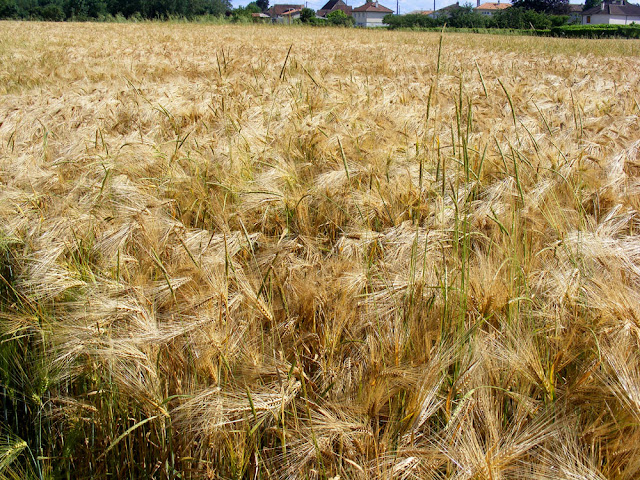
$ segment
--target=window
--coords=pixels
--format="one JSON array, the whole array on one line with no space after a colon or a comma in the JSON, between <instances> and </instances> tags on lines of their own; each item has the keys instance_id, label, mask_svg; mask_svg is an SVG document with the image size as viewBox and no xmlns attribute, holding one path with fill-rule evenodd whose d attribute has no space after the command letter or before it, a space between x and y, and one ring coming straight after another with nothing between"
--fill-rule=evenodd
<instances>
[{"instance_id":1,"label":"window","mask_svg":"<svg viewBox=\"0 0 640 480\"><path fill-rule=\"evenodd\" d=\"M587 24L591 23L591 16L587 16L586 18L586 22Z\"/></svg>"}]
</instances>

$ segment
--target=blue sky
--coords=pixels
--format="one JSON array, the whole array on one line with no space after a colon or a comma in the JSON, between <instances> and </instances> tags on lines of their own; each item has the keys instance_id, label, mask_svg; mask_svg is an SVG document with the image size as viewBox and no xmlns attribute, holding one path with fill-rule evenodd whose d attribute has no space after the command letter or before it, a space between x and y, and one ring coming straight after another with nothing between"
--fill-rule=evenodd
<instances>
[{"instance_id":1,"label":"blue sky","mask_svg":"<svg viewBox=\"0 0 640 480\"><path fill-rule=\"evenodd\" d=\"M407 13L414 10L433 10L434 0L399 0L400 14ZM328 0L308 0L306 3L308 7L318 11ZM270 5L281 3L289 3L294 4L303 3L305 0L270 0ZM396 0L379 0L381 4L395 11L396 9ZM455 3L455 0L435 0L436 9ZM365 0L344 0L346 4L355 7L365 4ZM233 7L244 6L253 0L232 0ZM487 1L492 1L496 2L499 0L481 0L481 4ZM570 3L583 3L576 0L570 0ZM469 0L469 3L476 5L476 0ZM467 0L460 0L461 4L467 3Z\"/></svg>"}]
</instances>

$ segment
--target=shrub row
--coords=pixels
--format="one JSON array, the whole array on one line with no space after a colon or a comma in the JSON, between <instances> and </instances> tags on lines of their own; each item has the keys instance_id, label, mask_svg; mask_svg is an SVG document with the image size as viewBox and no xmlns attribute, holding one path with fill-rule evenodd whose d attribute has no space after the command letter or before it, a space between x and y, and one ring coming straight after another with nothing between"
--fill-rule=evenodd
<instances>
[{"instance_id":1,"label":"shrub row","mask_svg":"<svg viewBox=\"0 0 640 480\"><path fill-rule=\"evenodd\" d=\"M553 15L517 7L513 7L497 12L492 16L483 15L475 11L470 5L453 8L448 16L442 16L435 18L420 14L394 15L385 16L384 21L391 29L404 28L428 28L441 27L445 24L449 27L457 28L488 29L539 30L549 29L553 27L567 24L569 17L564 15Z\"/></svg>"},{"instance_id":2,"label":"shrub row","mask_svg":"<svg viewBox=\"0 0 640 480\"><path fill-rule=\"evenodd\" d=\"M445 27L444 31L447 33L466 33L485 34L500 35L531 36L549 36L551 31L550 29L521 29L499 28L457 28ZM425 28L416 27L412 28L401 28L395 30L406 31L442 32L443 27L431 27Z\"/></svg>"},{"instance_id":3,"label":"shrub row","mask_svg":"<svg viewBox=\"0 0 640 480\"><path fill-rule=\"evenodd\" d=\"M551 35L560 37L583 38L604 38L608 37L625 38L640 38L640 25L635 24L629 25L570 25L551 27Z\"/></svg>"}]
</instances>

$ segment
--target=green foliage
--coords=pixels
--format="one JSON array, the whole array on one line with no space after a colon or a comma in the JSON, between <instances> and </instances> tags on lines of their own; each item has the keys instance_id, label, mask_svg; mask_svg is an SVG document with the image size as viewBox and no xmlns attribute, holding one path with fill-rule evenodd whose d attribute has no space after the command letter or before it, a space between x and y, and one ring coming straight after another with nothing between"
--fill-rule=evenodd
<instances>
[{"instance_id":1,"label":"green foliage","mask_svg":"<svg viewBox=\"0 0 640 480\"><path fill-rule=\"evenodd\" d=\"M621 38L640 39L640 25L633 24L629 25L610 25L603 24L599 25L565 25L551 28L551 33L553 36L579 38Z\"/></svg>"},{"instance_id":2,"label":"green foliage","mask_svg":"<svg viewBox=\"0 0 640 480\"><path fill-rule=\"evenodd\" d=\"M439 23L437 19L432 18L426 15L418 14L397 15L389 14L384 17L383 22L388 25L390 29L401 28L430 28L437 27Z\"/></svg>"},{"instance_id":3,"label":"green foliage","mask_svg":"<svg viewBox=\"0 0 640 480\"><path fill-rule=\"evenodd\" d=\"M85 20L91 18L98 18L107 14L107 4L101 0L66 0L64 7L64 15L62 19L66 18L78 20Z\"/></svg>"},{"instance_id":4,"label":"green foliage","mask_svg":"<svg viewBox=\"0 0 640 480\"><path fill-rule=\"evenodd\" d=\"M512 7L496 13L492 18L493 26L497 28L531 29L549 29L554 23L552 16L544 13L538 12L534 10L516 7Z\"/></svg>"},{"instance_id":5,"label":"green foliage","mask_svg":"<svg viewBox=\"0 0 640 480\"><path fill-rule=\"evenodd\" d=\"M300 19L302 23L309 23L316 15L314 10L309 8L303 8L301 12Z\"/></svg>"},{"instance_id":6,"label":"green foliage","mask_svg":"<svg viewBox=\"0 0 640 480\"><path fill-rule=\"evenodd\" d=\"M348 27L353 25L355 21L354 21L353 17L348 16L341 10L335 10L327 15L327 20L328 24L335 26L344 26Z\"/></svg>"},{"instance_id":7,"label":"green foliage","mask_svg":"<svg viewBox=\"0 0 640 480\"><path fill-rule=\"evenodd\" d=\"M486 16L476 13L470 6L464 6L452 11L450 17L433 18L419 14L397 16L392 14L385 16L384 21L391 29L402 28L419 28L423 29L440 28L446 24L448 28L479 30L486 29L535 30L547 30L555 26L566 25L569 16L552 15L522 8L513 7L497 12L491 16Z\"/></svg>"},{"instance_id":8,"label":"green foliage","mask_svg":"<svg viewBox=\"0 0 640 480\"><path fill-rule=\"evenodd\" d=\"M554 27L565 25L569 24L570 18L568 15L550 15L549 18L551 21L551 26Z\"/></svg>"},{"instance_id":9,"label":"green foliage","mask_svg":"<svg viewBox=\"0 0 640 480\"><path fill-rule=\"evenodd\" d=\"M481 28L486 26L487 22L487 17L475 11L471 5L467 4L451 11L450 17L446 21L447 25L456 28Z\"/></svg>"},{"instance_id":10,"label":"green foliage","mask_svg":"<svg viewBox=\"0 0 640 480\"><path fill-rule=\"evenodd\" d=\"M229 0L0 0L0 19L14 18L19 19L35 19L51 21L100 19L109 18L146 18L150 19L182 17L187 18L209 15L220 16L232 8Z\"/></svg>"},{"instance_id":11,"label":"green foliage","mask_svg":"<svg viewBox=\"0 0 640 480\"><path fill-rule=\"evenodd\" d=\"M13 250L20 242L0 232L0 312L3 320L0 324L0 410L3 414L0 418L0 478L34 478L41 469L41 462L35 459L33 452L42 452L44 445L42 429L50 427L44 414L50 387L50 377L39 340L41 332L36 325L40 318L35 305L28 302L14 288ZM27 309L34 322L12 322L6 320L20 308Z\"/></svg>"},{"instance_id":12,"label":"green foliage","mask_svg":"<svg viewBox=\"0 0 640 480\"><path fill-rule=\"evenodd\" d=\"M527 10L533 10L540 13L559 14L563 14L568 12L568 8L569 0L515 0L513 3L513 7L526 9Z\"/></svg>"},{"instance_id":13,"label":"green foliage","mask_svg":"<svg viewBox=\"0 0 640 480\"><path fill-rule=\"evenodd\" d=\"M318 17L314 17L309 20L308 24L314 26L327 26L328 23L326 19Z\"/></svg>"},{"instance_id":14,"label":"green foliage","mask_svg":"<svg viewBox=\"0 0 640 480\"><path fill-rule=\"evenodd\" d=\"M19 12L17 4L12 0L0 0L0 18L10 19L11 18L19 18Z\"/></svg>"},{"instance_id":15,"label":"green foliage","mask_svg":"<svg viewBox=\"0 0 640 480\"><path fill-rule=\"evenodd\" d=\"M260 13L261 11L259 7L257 6L255 2L252 2L245 7L239 7L233 10L233 20L235 23L242 22L248 22L251 18L251 13Z\"/></svg>"},{"instance_id":16,"label":"green foliage","mask_svg":"<svg viewBox=\"0 0 640 480\"><path fill-rule=\"evenodd\" d=\"M255 3L261 11L266 11L269 7L269 0L258 0L255 2L251 2L254 3Z\"/></svg>"},{"instance_id":17,"label":"green foliage","mask_svg":"<svg viewBox=\"0 0 640 480\"><path fill-rule=\"evenodd\" d=\"M245 10L251 13L258 13L262 12L262 11L261 7L256 3L258 2L250 2L245 8Z\"/></svg>"},{"instance_id":18,"label":"green foliage","mask_svg":"<svg viewBox=\"0 0 640 480\"><path fill-rule=\"evenodd\" d=\"M602 4L602 0L586 0L584 6L583 10L587 10L594 7L599 6Z\"/></svg>"},{"instance_id":19,"label":"green foliage","mask_svg":"<svg viewBox=\"0 0 640 480\"><path fill-rule=\"evenodd\" d=\"M43 20L52 21L62 21L66 18L63 10L61 6L56 4L51 3L45 6L37 8L37 16Z\"/></svg>"},{"instance_id":20,"label":"green foliage","mask_svg":"<svg viewBox=\"0 0 640 480\"><path fill-rule=\"evenodd\" d=\"M262 11L256 2L252 2L244 7L239 7L233 11L234 17L250 17L252 13L259 13Z\"/></svg>"}]
</instances>

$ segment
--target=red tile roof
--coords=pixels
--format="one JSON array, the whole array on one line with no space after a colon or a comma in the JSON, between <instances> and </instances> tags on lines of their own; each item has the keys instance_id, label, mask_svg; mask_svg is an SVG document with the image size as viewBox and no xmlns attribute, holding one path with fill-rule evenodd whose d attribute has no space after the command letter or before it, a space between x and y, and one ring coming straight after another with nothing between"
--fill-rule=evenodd
<instances>
[{"instance_id":1,"label":"red tile roof","mask_svg":"<svg viewBox=\"0 0 640 480\"><path fill-rule=\"evenodd\" d=\"M341 0L330 0L324 7L316 12L316 16L321 17L326 17L327 14L337 10L341 10L342 11L349 16L353 15L352 14L352 7L347 5Z\"/></svg>"},{"instance_id":2,"label":"red tile roof","mask_svg":"<svg viewBox=\"0 0 640 480\"><path fill-rule=\"evenodd\" d=\"M617 2L604 2L600 5L589 9L582 12L582 15L618 15L633 16L640 15L640 6L630 4L624 0L620 0Z\"/></svg>"},{"instance_id":3,"label":"red tile roof","mask_svg":"<svg viewBox=\"0 0 640 480\"><path fill-rule=\"evenodd\" d=\"M502 10L511 7L511 3L496 3L488 2L482 4L475 9L478 10Z\"/></svg>"},{"instance_id":4,"label":"red tile roof","mask_svg":"<svg viewBox=\"0 0 640 480\"><path fill-rule=\"evenodd\" d=\"M302 9L305 5L287 4L273 4L266 12L272 17L280 16L284 13L290 10L295 9Z\"/></svg>"},{"instance_id":5,"label":"red tile roof","mask_svg":"<svg viewBox=\"0 0 640 480\"><path fill-rule=\"evenodd\" d=\"M393 13L393 10L390 9L381 5L377 2L368 2L361 6L353 9L353 12L370 12L389 13Z\"/></svg>"}]
</instances>

